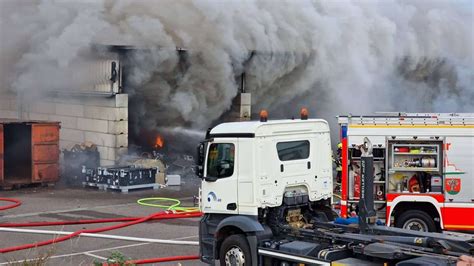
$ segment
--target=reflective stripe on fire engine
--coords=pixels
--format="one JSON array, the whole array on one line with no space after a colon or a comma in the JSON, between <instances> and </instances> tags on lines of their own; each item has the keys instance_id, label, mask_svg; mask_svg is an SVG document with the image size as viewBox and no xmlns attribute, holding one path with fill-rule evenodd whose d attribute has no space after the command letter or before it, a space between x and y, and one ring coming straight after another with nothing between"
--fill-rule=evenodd
<instances>
[{"instance_id":1,"label":"reflective stripe on fire engine","mask_svg":"<svg viewBox=\"0 0 474 266\"><path fill-rule=\"evenodd\" d=\"M391 193L386 194L387 202L394 202L401 197L406 201L410 202L414 202L421 201L419 200L428 197L432 198L438 203L443 203L444 201L444 195L442 194L414 194L416 193L409 194ZM426 201L427 200L420 200L422 201Z\"/></svg>"},{"instance_id":2,"label":"reflective stripe on fire engine","mask_svg":"<svg viewBox=\"0 0 474 266\"><path fill-rule=\"evenodd\" d=\"M470 229L474 229L474 225L444 225L444 228L447 229L456 229L460 230L464 229L468 230Z\"/></svg>"},{"instance_id":3,"label":"reflective stripe on fire engine","mask_svg":"<svg viewBox=\"0 0 474 266\"><path fill-rule=\"evenodd\" d=\"M474 230L474 203L454 203L446 202L443 208L441 208L443 215L445 224L444 225L444 229L449 230Z\"/></svg>"},{"instance_id":4,"label":"reflective stripe on fire engine","mask_svg":"<svg viewBox=\"0 0 474 266\"><path fill-rule=\"evenodd\" d=\"M445 208L474 208L474 203L455 203L445 202L444 205Z\"/></svg>"},{"instance_id":5,"label":"reflective stripe on fire engine","mask_svg":"<svg viewBox=\"0 0 474 266\"><path fill-rule=\"evenodd\" d=\"M300 257L298 256L281 253L268 250L259 249L258 252L261 255L265 255L276 258L289 260L304 263L309 263L313 265L315 265L330 266L331 264L327 262L308 258L304 257Z\"/></svg>"}]
</instances>

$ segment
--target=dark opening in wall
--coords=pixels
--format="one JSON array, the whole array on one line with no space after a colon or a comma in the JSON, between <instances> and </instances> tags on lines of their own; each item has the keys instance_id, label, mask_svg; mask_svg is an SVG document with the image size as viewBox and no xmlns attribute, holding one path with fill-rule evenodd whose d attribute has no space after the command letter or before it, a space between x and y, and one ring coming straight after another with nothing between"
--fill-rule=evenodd
<instances>
[{"instance_id":1,"label":"dark opening in wall","mask_svg":"<svg viewBox=\"0 0 474 266\"><path fill-rule=\"evenodd\" d=\"M166 155L185 154L193 154L198 140L204 136L204 132L199 136L200 132L190 132L188 124L180 118L179 114L175 113L175 109L169 107L169 91L177 87L189 67L188 54L185 49L177 49L173 51L167 51L167 53L177 53L170 56L170 60L179 60L171 62L164 60L157 63L156 51L127 46L113 46L112 49L119 54L122 77L122 92L128 94L128 141L130 153L135 153L139 155L144 152L158 151ZM162 144L158 146L157 139L161 139Z\"/></svg>"},{"instance_id":2,"label":"dark opening in wall","mask_svg":"<svg viewBox=\"0 0 474 266\"><path fill-rule=\"evenodd\" d=\"M31 126L26 124L4 124L4 131L4 179L5 183L30 183L32 172L31 133Z\"/></svg>"}]
</instances>

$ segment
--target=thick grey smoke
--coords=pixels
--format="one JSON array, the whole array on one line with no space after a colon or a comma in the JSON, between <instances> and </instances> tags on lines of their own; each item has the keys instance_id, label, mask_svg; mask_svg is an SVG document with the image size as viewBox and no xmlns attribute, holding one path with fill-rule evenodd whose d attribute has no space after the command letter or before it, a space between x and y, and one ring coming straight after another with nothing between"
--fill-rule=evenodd
<instances>
[{"instance_id":1,"label":"thick grey smoke","mask_svg":"<svg viewBox=\"0 0 474 266\"><path fill-rule=\"evenodd\" d=\"M36 94L53 89L74 89L86 87L88 78L87 61L96 54L90 52L94 44L132 45L141 48L128 56L135 65L129 74L129 84L134 93L146 99L139 114L148 117L140 120L141 126L153 127L170 122L200 128L206 127L228 109L238 89L235 76L245 71L248 79L247 90L253 93L254 108L269 108L271 115L287 117L302 105L306 105L318 116L330 117L338 114L353 113L366 113L374 111L473 112L474 99L473 26L473 2L469 0L449 1L402 0L370 1L314 1L308 0L280 1L122 0L54 0L34 1L0 0L0 77L2 87ZM188 49L184 61L176 51L176 46Z\"/></svg>"}]
</instances>

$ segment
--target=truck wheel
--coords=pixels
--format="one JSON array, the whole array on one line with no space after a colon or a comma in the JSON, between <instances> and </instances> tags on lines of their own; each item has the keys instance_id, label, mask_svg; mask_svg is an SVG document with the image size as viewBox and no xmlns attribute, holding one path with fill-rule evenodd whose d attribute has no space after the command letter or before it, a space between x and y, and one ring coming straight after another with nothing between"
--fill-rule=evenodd
<instances>
[{"instance_id":1,"label":"truck wheel","mask_svg":"<svg viewBox=\"0 0 474 266\"><path fill-rule=\"evenodd\" d=\"M252 266L251 255L249 245L244 235L239 234L235 234L228 237L224 240L221 246L219 255L220 259L220 265L233 266Z\"/></svg>"},{"instance_id":2,"label":"truck wheel","mask_svg":"<svg viewBox=\"0 0 474 266\"><path fill-rule=\"evenodd\" d=\"M401 228L411 230L427 232L436 232L436 226L434 220L425 212L417 210L410 210L401 214L396 221L395 226Z\"/></svg>"}]
</instances>

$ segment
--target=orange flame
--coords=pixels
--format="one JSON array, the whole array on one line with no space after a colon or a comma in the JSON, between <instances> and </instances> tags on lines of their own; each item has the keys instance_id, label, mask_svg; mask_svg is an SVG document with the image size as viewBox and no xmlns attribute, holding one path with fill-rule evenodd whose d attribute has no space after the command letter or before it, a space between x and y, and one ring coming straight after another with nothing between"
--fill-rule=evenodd
<instances>
[{"instance_id":1,"label":"orange flame","mask_svg":"<svg viewBox=\"0 0 474 266\"><path fill-rule=\"evenodd\" d=\"M156 138L155 143L155 147L158 148L163 148L164 144L164 140L162 136L158 135Z\"/></svg>"}]
</instances>

